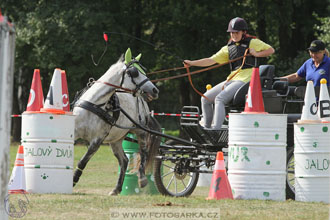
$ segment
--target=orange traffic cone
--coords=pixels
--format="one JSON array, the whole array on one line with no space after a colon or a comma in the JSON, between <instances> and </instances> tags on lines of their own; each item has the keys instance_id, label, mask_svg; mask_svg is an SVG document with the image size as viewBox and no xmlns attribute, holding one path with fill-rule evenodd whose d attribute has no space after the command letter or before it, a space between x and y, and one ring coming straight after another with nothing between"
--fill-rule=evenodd
<instances>
[{"instance_id":1,"label":"orange traffic cone","mask_svg":"<svg viewBox=\"0 0 330 220\"><path fill-rule=\"evenodd\" d=\"M308 81L307 83L307 87L305 93L304 101L304 105L302 111L301 119L297 121L299 122L297 123L317 123L321 122L321 121L317 115L317 103L316 101L314 88L313 81Z\"/></svg>"},{"instance_id":2,"label":"orange traffic cone","mask_svg":"<svg viewBox=\"0 0 330 220\"><path fill-rule=\"evenodd\" d=\"M323 78L320 82L321 86L320 87L319 104L318 109L318 117L321 119L323 123L329 123L330 121L330 101L329 94L327 86L327 80Z\"/></svg>"},{"instance_id":3,"label":"orange traffic cone","mask_svg":"<svg viewBox=\"0 0 330 220\"><path fill-rule=\"evenodd\" d=\"M44 112L59 114L66 114L63 110L62 88L61 72L60 68L56 68L53 74L53 75L50 87L44 104L44 108L43 108L39 111Z\"/></svg>"},{"instance_id":4,"label":"orange traffic cone","mask_svg":"<svg viewBox=\"0 0 330 220\"><path fill-rule=\"evenodd\" d=\"M70 110L69 96L68 92L68 88L67 83L66 74L65 70L62 70L61 73L62 90L63 106L63 110L69 112Z\"/></svg>"},{"instance_id":5,"label":"orange traffic cone","mask_svg":"<svg viewBox=\"0 0 330 220\"><path fill-rule=\"evenodd\" d=\"M253 68L253 70L249 88L247 97L244 112L242 113L251 114L266 114L263 101L261 87L259 72L259 68Z\"/></svg>"},{"instance_id":6,"label":"orange traffic cone","mask_svg":"<svg viewBox=\"0 0 330 220\"><path fill-rule=\"evenodd\" d=\"M230 184L226 173L223 155L223 152L218 152L217 155L216 162L214 168L208 197L205 199L209 200L214 199L220 200L218 199L233 199L233 196Z\"/></svg>"},{"instance_id":7,"label":"orange traffic cone","mask_svg":"<svg viewBox=\"0 0 330 220\"><path fill-rule=\"evenodd\" d=\"M10 179L8 186L9 192L9 194L23 193L27 193L26 190L26 183L24 165L24 150L22 145L20 145L18 149L14 166Z\"/></svg>"},{"instance_id":8,"label":"orange traffic cone","mask_svg":"<svg viewBox=\"0 0 330 220\"><path fill-rule=\"evenodd\" d=\"M29 112L39 112L42 107L43 109L43 104L44 100L41 82L40 75L40 71L39 69L35 69L31 86L30 93L29 97L26 111Z\"/></svg>"}]
</instances>

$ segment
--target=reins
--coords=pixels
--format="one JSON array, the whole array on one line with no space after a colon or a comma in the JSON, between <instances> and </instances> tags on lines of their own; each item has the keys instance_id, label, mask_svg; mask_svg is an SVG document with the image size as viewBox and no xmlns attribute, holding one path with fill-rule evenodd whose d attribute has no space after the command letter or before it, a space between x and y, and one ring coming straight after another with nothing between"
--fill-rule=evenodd
<instances>
[{"instance_id":1,"label":"reins","mask_svg":"<svg viewBox=\"0 0 330 220\"><path fill-rule=\"evenodd\" d=\"M180 70L186 68L184 66L182 67L176 67L162 70L151 72L146 74L148 75L157 74L158 73L167 72Z\"/></svg>"},{"instance_id":2,"label":"reins","mask_svg":"<svg viewBox=\"0 0 330 220\"><path fill-rule=\"evenodd\" d=\"M186 64L184 64L185 67L187 72L189 81L192 88L193 88L195 92L204 98L210 101L208 98L194 87L191 77L191 72L190 74L189 66Z\"/></svg>"},{"instance_id":3,"label":"reins","mask_svg":"<svg viewBox=\"0 0 330 220\"><path fill-rule=\"evenodd\" d=\"M125 88L121 86L115 85L107 82L99 81L95 81L96 83L100 83L110 86L115 87L115 88L123 90L130 93L134 93L132 94L136 93L136 90L132 90L127 88Z\"/></svg>"},{"instance_id":4,"label":"reins","mask_svg":"<svg viewBox=\"0 0 330 220\"><path fill-rule=\"evenodd\" d=\"M251 56L251 54L247 54L248 50L249 49L246 49L244 55L240 57L233 59L221 64L218 64L205 68L191 72L190 73L189 65L188 65L184 63L184 67L177 67L169 69L162 70L151 72L146 75L150 75L158 73L174 71L178 70L183 69L185 68L187 73L182 74L174 76L166 77L158 79L152 80L150 81L154 83L156 82L174 79L179 78L186 76L188 76L188 79L191 86L195 92L204 98L208 100L209 100L205 95L196 89L192 81L191 75L192 75L203 72L220 67L238 60L243 59L242 64L236 72L231 77L227 79L225 84L235 77L240 71L244 63L247 56ZM223 85L222 90L225 89Z\"/></svg>"},{"instance_id":5,"label":"reins","mask_svg":"<svg viewBox=\"0 0 330 220\"><path fill-rule=\"evenodd\" d=\"M190 72L191 73L186 73L178 75L167 77L151 80L153 83L161 81L174 79L184 77L190 75L192 75L210 70L223 66L241 59L252 55L250 54L246 54L246 55L233 59L221 64L216 64L212 66L198 70ZM147 73L147 75L148 75L165 72L175 71L177 70L187 68L185 67L178 67L170 69L164 70L163 70Z\"/></svg>"}]
</instances>

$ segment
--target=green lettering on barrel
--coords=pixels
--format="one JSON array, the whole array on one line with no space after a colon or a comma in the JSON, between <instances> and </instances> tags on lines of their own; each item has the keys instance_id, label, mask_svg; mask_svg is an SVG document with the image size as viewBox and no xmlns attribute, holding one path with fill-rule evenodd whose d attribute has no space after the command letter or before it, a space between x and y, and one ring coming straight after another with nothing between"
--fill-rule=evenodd
<instances>
[{"instance_id":1,"label":"green lettering on barrel","mask_svg":"<svg viewBox=\"0 0 330 220\"><path fill-rule=\"evenodd\" d=\"M242 157L241 161L245 160L249 162L250 162L250 160L247 155L248 153L248 148L247 147L243 147L241 148L243 159Z\"/></svg>"},{"instance_id":2,"label":"green lettering on barrel","mask_svg":"<svg viewBox=\"0 0 330 220\"><path fill-rule=\"evenodd\" d=\"M329 166L329 164L330 160L328 159L324 159L323 162L323 168L324 170L328 170Z\"/></svg>"},{"instance_id":3,"label":"green lettering on barrel","mask_svg":"<svg viewBox=\"0 0 330 220\"><path fill-rule=\"evenodd\" d=\"M306 159L306 163L305 168L307 170L312 170L314 166L314 168L315 170L324 171L329 169L330 160L328 159L319 160L319 159L314 160L312 159Z\"/></svg>"}]
</instances>

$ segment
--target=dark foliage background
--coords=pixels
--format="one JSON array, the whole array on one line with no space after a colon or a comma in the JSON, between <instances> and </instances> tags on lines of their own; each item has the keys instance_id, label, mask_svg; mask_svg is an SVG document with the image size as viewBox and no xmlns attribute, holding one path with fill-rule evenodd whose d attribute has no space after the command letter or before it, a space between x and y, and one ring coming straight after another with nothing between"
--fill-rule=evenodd
<instances>
[{"instance_id":1,"label":"dark foliage background","mask_svg":"<svg viewBox=\"0 0 330 220\"><path fill-rule=\"evenodd\" d=\"M72 100L76 92L84 87L90 77L97 79L130 47L135 55L143 53L141 63L151 71L182 66L182 59L196 59L211 56L227 43L229 36L226 31L229 20L237 16L245 18L249 25L249 33L257 36L274 47L277 52L264 62L276 65L276 75L278 76L295 72L308 56L306 49L312 40L320 38L329 44L330 17L330 0L220 0L197 1L193 0L182 1L166 0L110 0L102 1L74 0L70 1L66 0L1 0L0 5L1 12L15 24L17 33L15 69L15 81L13 114L19 114L25 111L34 69L39 68L41 72L44 96L47 92L53 72L56 67L66 70L69 87L70 100ZM157 83L161 92L159 100L150 103L150 107L156 112L178 113L183 105L200 105L200 98L191 88L186 78ZM194 85L201 91L205 91L205 85L210 83L214 85L225 79L230 69L226 66L217 69L193 76ZM110 34L108 51L99 66L94 66L91 59L91 53L98 60L103 50L105 43L102 36L104 31L124 33L152 43L155 47L122 35ZM20 121L13 120L13 134L14 140L20 140ZM176 120L159 118L163 126L167 128L174 128ZM182 73L178 71L159 75L151 75L152 79L160 78L165 76Z\"/></svg>"}]
</instances>

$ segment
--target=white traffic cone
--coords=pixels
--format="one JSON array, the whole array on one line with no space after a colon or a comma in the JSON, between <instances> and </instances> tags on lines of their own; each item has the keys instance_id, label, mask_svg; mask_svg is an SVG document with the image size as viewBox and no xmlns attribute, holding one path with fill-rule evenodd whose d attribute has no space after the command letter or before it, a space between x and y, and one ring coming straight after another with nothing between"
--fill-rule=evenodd
<instances>
[{"instance_id":1,"label":"white traffic cone","mask_svg":"<svg viewBox=\"0 0 330 220\"><path fill-rule=\"evenodd\" d=\"M317 115L317 104L315 96L314 86L312 81L308 81L304 99L304 105L302 111L301 119L297 121L299 122L297 123L316 123L321 122L321 121Z\"/></svg>"},{"instance_id":2,"label":"white traffic cone","mask_svg":"<svg viewBox=\"0 0 330 220\"><path fill-rule=\"evenodd\" d=\"M50 87L44 104L44 108L43 108L39 111L44 112L59 114L66 114L63 110L62 88L61 69L57 68L56 68L54 71Z\"/></svg>"},{"instance_id":3,"label":"white traffic cone","mask_svg":"<svg viewBox=\"0 0 330 220\"><path fill-rule=\"evenodd\" d=\"M24 150L22 145L20 145L18 149L14 166L10 179L8 186L9 194L26 193L26 181L25 177L24 160Z\"/></svg>"},{"instance_id":4,"label":"white traffic cone","mask_svg":"<svg viewBox=\"0 0 330 220\"><path fill-rule=\"evenodd\" d=\"M322 122L326 123L330 122L330 99L328 90L327 85L327 80L325 79L321 79L320 82L321 86L320 87L319 104L318 109L318 116L322 121Z\"/></svg>"}]
</instances>

